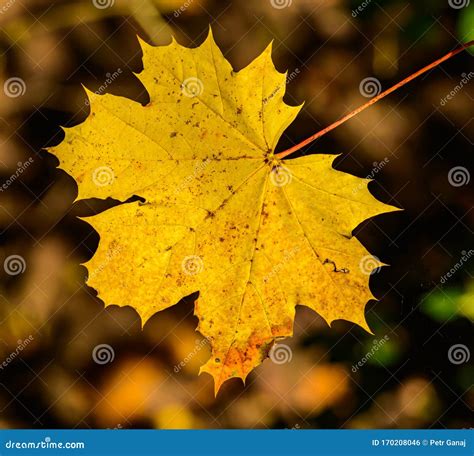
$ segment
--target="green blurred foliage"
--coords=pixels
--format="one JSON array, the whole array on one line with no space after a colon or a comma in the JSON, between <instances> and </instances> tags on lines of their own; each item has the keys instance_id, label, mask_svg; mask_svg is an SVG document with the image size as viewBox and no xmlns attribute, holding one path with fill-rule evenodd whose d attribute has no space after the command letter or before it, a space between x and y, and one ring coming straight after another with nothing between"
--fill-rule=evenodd
<instances>
[{"instance_id":1,"label":"green blurred foliage","mask_svg":"<svg viewBox=\"0 0 474 456\"><path fill-rule=\"evenodd\" d=\"M464 42L474 41L474 3L471 2L468 6L464 8L460 11L458 23L457 28L457 32L460 40ZM474 50L472 47L469 52L474 55Z\"/></svg>"},{"instance_id":2,"label":"green blurred foliage","mask_svg":"<svg viewBox=\"0 0 474 456\"><path fill-rule=\"evenodd\" d=\"M474 281L471 281L465 288L453 287L442 288L425 296L421 305L421 309L432 318L440 322L445 322L457 317L464 317L474 321Z\"/></svg>"}]
</instances>

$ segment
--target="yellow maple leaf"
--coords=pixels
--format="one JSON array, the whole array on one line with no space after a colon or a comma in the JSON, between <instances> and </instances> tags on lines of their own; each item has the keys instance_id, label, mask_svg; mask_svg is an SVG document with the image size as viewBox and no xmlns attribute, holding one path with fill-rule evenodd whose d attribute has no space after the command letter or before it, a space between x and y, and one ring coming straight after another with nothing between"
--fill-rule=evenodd
<instances>
[{"instance_id":1,"label":"yellow maple leaf","mask_svg":"<svg viewBox=\"0 0 474 456\"><path fill-rule=\"evenodd\" d=\"M66 130L66 140L52 151L60 158L62 168L75 177L79 188L79 198L112 197L123 201L136 194L147 202L121 205L89 219L101 237L98 251L88 264L90 286L97 289L106 304L130 305L138 311L144 324L152 315L177 303L182 298L196 291L201 292L194 308L199 321L198 330L209 340L212 356L200 370L214 375L216 393L224 381L232 377L245 378L251 370L265 359L272 344L276 339L292 335L296 304L305 305L315 310L329 323L337 319L347 319L367 329L363 307L373 297L368 286L370 272L381 265L352 235L353 229L367 218L395 209L378 201L368 192L366 180L332 169L333 155L314 155L281 161L273 154L279 138L301 109L284 103L286 76L275 69L271 57L271 45L243 71L235 72L219 50L211 34L197 49L184 48L174 41L167 47L153 47L142 42L144 70L140 77L152 100L145 108L130 100L109 95L91 97L91 115L83 124Z\"/></svg>"}]
</instances>

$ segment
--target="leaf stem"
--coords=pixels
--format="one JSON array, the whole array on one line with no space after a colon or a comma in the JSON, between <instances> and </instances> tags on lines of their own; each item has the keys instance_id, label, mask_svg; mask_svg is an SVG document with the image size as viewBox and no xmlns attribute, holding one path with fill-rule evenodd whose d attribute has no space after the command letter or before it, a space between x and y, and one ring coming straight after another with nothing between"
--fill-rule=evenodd
<instances>
[{"instance_id":1,"label":"leaf stem","mask_svg":"<svg viewBox=\"0 0 474 456\"><path fill-rule=\"evenodd\" d=\"M430 70L436 67L445 61L458 54L474 44L474 40L473 40L454 50L406 78L392 87L376 96L366 103L343 117L337 121L315 134L298 144L286 150L275 155L275 158L282 159L292 154L341 125L366 109L379 101L406 84Z\"/></svg>"}]
</instances>

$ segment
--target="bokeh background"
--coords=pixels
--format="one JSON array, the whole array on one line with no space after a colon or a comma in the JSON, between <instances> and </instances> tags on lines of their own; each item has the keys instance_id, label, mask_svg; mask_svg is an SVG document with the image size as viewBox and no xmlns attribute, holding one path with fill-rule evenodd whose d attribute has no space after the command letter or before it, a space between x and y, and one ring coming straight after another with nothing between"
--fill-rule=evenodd
<instances>
[{"instance_id":1,"label":"bokeh background","mask_svg":"<svg viewBox=\"0 0 474 456\"><path fill-rule=\"evenodd\" d=\"M193 295L151 319L143 329L133 308L106 307L85 284L87 272L81 264L93 255L100 236L80 217L105 208L110 202L73 203L78 192L74 180L58 168L58 160L45 149L63 140L61 127L83 122L88 113L84 86L95 92L120 68L121 74L106 91L147 103L147 94L134 73L141 71L141 58L137 35L151 43L166 44L173 33L181 44L193 47L204 41L211 23L217 42L236 70L244 67L273 40L275 64L280 71L288 70L287 103L305 105L301 114L285 134L278 148L283 151L359 106L370 97L360 83L370 76L385 88L474 37L474 5L467 0L406 1L402 0L254 0L98 0L92 1L0 0L0 376L0 428L469 428L472 424L474 366L471 362L474 311L473 202L473 56L467 51L408 85L301 152L340 154L336 168L363 177L372 175L371 191L380 199L405 210L373 219L357 228L357 236L372 253L391 266L374 273L369 284L380 301L368 303L366 314L374 336L347 321L336 321L330 329L317 314L298 306L294 337L280 342L290 348L284 363L267 360L250 375L245 386L238 380L228 381L215 399L211 377L197 372L209 355L207 344L195 330L198 321L193 316ZM92 355L106 343L108 352L102 362Z\"/></svg>"}]
</instances>

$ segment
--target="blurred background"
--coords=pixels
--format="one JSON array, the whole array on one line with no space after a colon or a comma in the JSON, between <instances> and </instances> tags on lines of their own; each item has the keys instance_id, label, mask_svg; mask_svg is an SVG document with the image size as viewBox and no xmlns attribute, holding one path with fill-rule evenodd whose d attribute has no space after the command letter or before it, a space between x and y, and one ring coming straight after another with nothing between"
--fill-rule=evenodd
<instances>
[{"instance_id":1,"label":"blurred background","mask_svg":"<svg viewBox=\"0 0 474 456\"><path fill-rule=\"evenodd\" d=\"M405 210L370 220L357 228L357 236L372 253L391 266L374 272L369 285L379 300L368 303L366 315L374 336L346 321L336 321L330 329L317 314L298 306L294 337L278 343L285 356L268 359L250 375L245 386L238 380L227 381L215 399L212 378L197 371L209 355L207 343L195 330L198 321L193 316L193 295L154 317L143 328L134 309L105 306L85 284L88 271L81 265L93 255L100 237L80 216L91 215L90 204L74 203L78 188L72 178L57 168L58 160L45 149L63 140L62 128L84 121L88 114L85 89L124 96L145 104L149 98L135 74L141 71L141 56L137 36L153 44L167 44L173 34L182 45L197 46L205 39L210 23L219 45L236 70L246 67L273 39L275 64L280 71L288 71L287 102L294 105L306 102L301 114L285 134L277 148L281 151L306 138L418 69L474 37L474 5L467 0L404 1L350 0L135 0L0 0L0 428L469 428L472 424L474 366L472 362L474 303L474 195L472 184L474 131L472 127L474 70L472 54L465 52L403 88L301 152L340 154L336 168L363 177L373 177L370 190L381 200ZM94 202L94 211L103 210L110 202Z\"/></svg>"}]
</instances>

